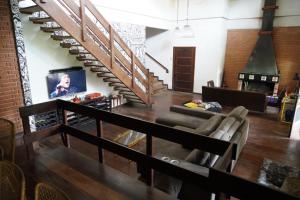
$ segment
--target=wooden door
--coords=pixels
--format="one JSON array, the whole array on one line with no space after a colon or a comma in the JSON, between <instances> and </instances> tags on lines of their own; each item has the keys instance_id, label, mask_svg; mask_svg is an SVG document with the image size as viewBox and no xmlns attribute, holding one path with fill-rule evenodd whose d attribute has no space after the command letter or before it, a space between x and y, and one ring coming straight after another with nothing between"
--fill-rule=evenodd
<instances>
[{"instance_id":1,"label":"wooden door","mask_svg":"<svg viewBox=\"0 0 300 200\"><path fill-rule=\"evenodd\" d=\"M194 80L195 55L195 52L196 48L194 47L174 47L173 52L173 88L175 91L192 92L193 92Z\"/></svg>"}]
</instances>

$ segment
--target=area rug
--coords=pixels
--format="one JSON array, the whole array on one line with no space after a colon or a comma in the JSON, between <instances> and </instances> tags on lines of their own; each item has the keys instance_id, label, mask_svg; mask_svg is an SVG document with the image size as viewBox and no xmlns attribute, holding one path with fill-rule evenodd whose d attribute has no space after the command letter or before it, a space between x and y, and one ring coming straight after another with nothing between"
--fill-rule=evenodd
<instances>
[{"instance_id":1,"label":"area rug","mask_svg":"<svg viewBox=\"0 0 300 200\"><path fill-rule=\"evenodd\" d=\"M124 145L128 147L131 147L135 145L140 141L146 137L146 135L142 133L132 130L128 130L123 133L119 134L115 139L114 137L114 141Z\"/></svg>"},{"instance_id":2,"label":"area rug","mask_svg":"<svg viewBox=\"0 0 300 200\"><path fill-rule=\"evenodd\" d=\"M300 169L290 166L284 164L279 162L273 161L269 159L264 159L263 163L258 180L258 183L265 185L272 188L282 190L280 191L286 192L294 196L299 197L300 197Z\"/></svg>"}]
</instances>

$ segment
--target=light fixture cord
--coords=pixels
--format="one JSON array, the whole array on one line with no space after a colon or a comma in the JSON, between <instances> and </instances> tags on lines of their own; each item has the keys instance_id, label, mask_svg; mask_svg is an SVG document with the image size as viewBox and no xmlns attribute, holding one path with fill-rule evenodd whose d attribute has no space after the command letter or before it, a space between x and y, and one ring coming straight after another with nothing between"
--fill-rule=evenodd
<instances>
[{"instance_id":1,"label":"light fixture cord","mask_svg":"<svg viewBox=\"0 0 300 200\"><path fill-rule=\"evenodd\" d=\"M189 14L189 0L187 0L187 17L186 22L187 20L187 26L189 23L189 18L188 20Z\"/></svg>"},{"instance_id":2,"label":"light fixture cord","mask_svg":"<svg viewBox=\"0 0 300 200\"><path fill-rule=\"evenodd\" d=\"M178 18L179 12L179 0L177 0L177 27L179 22L179 16Z\"/></svg>"}]
</instances>

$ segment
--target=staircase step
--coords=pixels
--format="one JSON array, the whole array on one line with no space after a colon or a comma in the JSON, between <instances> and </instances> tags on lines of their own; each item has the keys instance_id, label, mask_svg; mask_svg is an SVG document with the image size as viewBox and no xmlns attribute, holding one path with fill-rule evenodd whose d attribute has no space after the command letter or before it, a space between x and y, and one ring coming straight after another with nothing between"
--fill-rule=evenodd
<instances>
[{"instance_id":1,"label":"staircase step","mask_svg":"<svg viewBox=\"0 0 300 200\"><path fill-rule=\"evenodd\" d=\"M86 61L84 64L85 67L105 67L103 64L99 63L97 63Z\"/></svg>"},{"instance_id":2,"label":"staircase step","mask_svg":"<svg viewBox=\"0 0 300 200\"><path fill-rule=\"evenodd\" d=\"M127 86L126 86L122 83L109 83L109 86L114 87L123 88L128 89Z\"/></svg>"},{"instance_id":3,"label":"staircase step","mask_svg":"<svg viewBox=\"0 0 300 200\"><path fill-rule=\"evenodd\" d=\"M139 100L126 98L127 100L133 103L136 103L145 105L145 103L143 101Z\"/></svg>"},{"instance_id":4,"label":"staircase step","mask_svg":"<svg viewBox=\"0 0 300 200\"><path fill-rule=\"evenodd\" d=\"M153 90L152 94L157 94L162 92L167 91L168 87L167 89L167 86L163 86L163 87Z\"/></svg>"},{"instance_id":5,"label":"staircase step","mask_svg":"<svg viewBox=\"0 0 300 200\"><path fill-rule=\"evenodd\" d=\"M68 34L66 35L61 34L57 34L54 32L51 36L52 39L55 40L61 41L65 39L70 39L73 37L69 35Z\"/></svg>"},{"instance_id":6,"label":"staircase step","mask_svg":"<svg viewBox=\"0 0 300 200\"><path fill-rule=\"evenodd\" d=\"M37 24L42 24L48 22L53 22L53 19L50 17L29 17L29 20L34 23Z\"/></svg>"},{"instance_id":7,"label":"staircase step","mask_svg":"<svg viewBox=\"0 0 300 200\"><path fill-rule=\"evenodd\" d=\"M122 91L127 92L131 92L131 90L126 87L124 87L114 86L114 90Z\"/></svg>"},{"instance_id":8,"label":"staircase step","mask_svg":"<svg viewBox=\"0 0 300 200\"><path fill-rule=\"evenodd\" d=\"M79 43L74 39L64 39L64 40L60 42L60 46L64 48L67 48L76 47L74 46L78 47L82 45Z\"/></svg>"},{"instance_id":9,"label":"staircase step","mask_svg":"<svg viewBox=\"0 0 300 200\"><path fill-rule=\"evenodd\" d=\"M33 14L31 13L42 11L41 7L37 5L32 5L34 6L24 7L19 9L20 11L20 13L27 14Z\"/></svg>"},{"instance_id":10,"label":"staircase step","mask_svg":"<svg viewBox=\"0 0 300 200\"><path fill-rule=\"evenodd\" d=\"M77 56L76 55L77 60L82 61L98 61L98 59L97 59L92 56L90 55L92 54L81 54Z\"/></svg>"},{"instance_id":11,"label":"staircase step","mask_svg":"<svg viewBox=\"0 0 300 200\"><path fill-rule=\"evenodd\" d=\"M109 73L110 71L105 67L98 67L92 66L90 69L90 71L95 72L100 72Z\"/></svg>"},{"instance_id":12,"label":"staircase step","mask_svg":"<svg viewBox=\"0 0 300 200\"><path fill-rule=\"evenodd\" d=\"M116 78L115 75L114 75L110 72L100 72L96 74L98 75L96 76L101 77L114 78Z\"/></svg>"},{"instance_id":13,"label":"staircase step","mask_svg":"<svg viewBox=\"0 0 300 200\"><path fill-rule=\"evenodd\" d=\"M129 101L131 102L144 104L144 102L143 101L138 98L140 97L133 97L124 95L124 99L125 98Z\"/></svg>"},{"instance_id":14,"label":"staircase step","mask_svg":"<svg viewBox=\"0 0 300 200\"><path fill-rule=\"evenodd\" d=\"M86 50L75 48L71 49L73 48L69 49L69 53L73 55L84 54L91 54Z\"/></svg>"},{"instance_id":15,"label":"staircase step","mask_svg":"<svg viewBox=\"0 0 300 200\"><path fill-rule=\"evenodd\" d=\"M128 95L132 96L136 96L133 92L129 91L120 91L119 94Z\"/></svg>"},{"instance_id":16,"label":"staircase step","mask_svg":"<svg viewBox=\"0 0 300 200\"><path fill-rule=\"evenodd\" d=\"M134 100L140 100L140 98L135 95L125 95L123 96L127 99Z\"/></svg>"},{"instance_id":17,"label":"staircase step","mask_svg":"<svg viewBox=\"0 0 300 200\"><path fill-rule=\"evenodd\" d=\"M59 26L55 27L51 27L41 26L40 29L45 32L52 33L56 31L64 30L62 28L62 27Z\"/></svg>"},{"instance_id":18,"label":"staircase step","mask_svg":"<svg viewBox=\"0 0 300 200\"><path fill-rule=\"evenodd\" d=\"M103 80L104 82L117 83L123 83L117 78L104 78Z\"/></svg>"}]
</instances>

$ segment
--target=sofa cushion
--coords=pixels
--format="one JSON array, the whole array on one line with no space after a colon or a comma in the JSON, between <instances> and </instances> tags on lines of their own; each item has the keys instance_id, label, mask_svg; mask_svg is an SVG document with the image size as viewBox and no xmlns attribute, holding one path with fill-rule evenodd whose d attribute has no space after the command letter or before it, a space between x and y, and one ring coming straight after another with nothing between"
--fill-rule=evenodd
<instances>
[{"instance_id":1,"label":"sofa cushion","mask_svg":"<svg viewBox=\"0 0 300 200\"><path fill-rule=\"evenodd\" d=\"M241 106L239 106L235 108L226 116L233 117L235 117L237 120L242 121L243 121L248 113L248 111L245 107Z\"/></svg>"},{"instance_id":2,"label":"sofa cushion","mask_svg":"<svg viewBox=\"0 0 300 200\"><path fill-rule=\"evenodd\" d=\"M236 133L239 128L241 124L241 122L236 120L231 126L228 130L228 131L224 133L220 139L226 141L230 141L234 134Z\"/></svg>"},{"instance_id":3,"label":"sofa cushion","mask_svg":"<svg viewBox=\"0 0 300 200\"><path fill-rule=\"evenodd\" d=\"M218 127L218 128L209 136L217 139L221 139L221 138L230 128L234 123L237 120L233 117L226 117L221 123Z\"/></svg>"},{"instance_id":4,"label":"sofa cushion","mask_svg":"<svg viewBox=\"0 0 300 200\"><path fill-rule=\"evenodd\" d=\"M201 134L204 131L209 133L210 132L214 131L220 124L222 120L222 116L218 115L216 115L212 117L205 123L202 123L197 129L196 127L195 133Z\"/></svg>"},{"instance_id":5,"label":"sofa cushion","mask_svg":"<svg viewBox=\"0 0 300 200\"><path fill-rule=\"evenodd\" d=\"M200 118L193 117L186 115L178 113L170 112L171 113L167 113L156 119L156 121L157 123L169 126L182 126L195 129L201 125L201 124L206 122L207 120Z\"/></svg>"}]
</instances>

